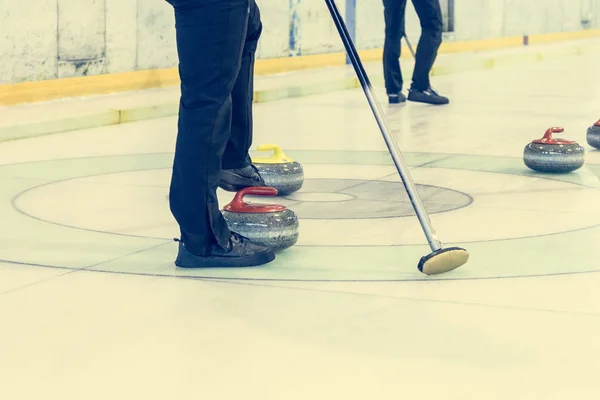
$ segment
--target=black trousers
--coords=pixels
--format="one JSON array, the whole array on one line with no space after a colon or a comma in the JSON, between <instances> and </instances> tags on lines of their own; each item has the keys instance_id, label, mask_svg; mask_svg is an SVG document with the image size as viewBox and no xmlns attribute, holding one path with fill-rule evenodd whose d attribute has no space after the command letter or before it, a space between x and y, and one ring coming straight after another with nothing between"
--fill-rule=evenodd
<instances>
[{"instance_id":1,"label":"black trousers","mask_svg":"<svg viewBox=\"0 0 600 400\"><path fill-rule=\"evenodd\" d=\"M414 6L420 21L422 32L416 53L415 66L412 79L412 88L416 90L427 90L430 86L429 75L436 59L438 50L442 42L443 19L439 0L412 0ZM385 37L383 57L384 76L387 94L395 94L401 92L403 85L403 78L400 67L401 41L405 33L405 15L407 0L383 0L385 24Z\"/></svg>"},{"instance_id":2,"label":"black trousers","mask_svg":"<svg viewBox=\"0 0 600 400\"><path fill-rule=\"evenodd\" d=\"M254 0L166 0L174 7L175 13L177 45L181 83L181 94L176 145L170 191L170 208L180 227L181 238L190 252L205 257L215 243L224 248L228 245L230 232L220 211L216 193L221 169L241 168L250 165L249 149L252 141L252 116L253 82L255 55L262 28L259 9Z\"/></svg>"}]
</instances>

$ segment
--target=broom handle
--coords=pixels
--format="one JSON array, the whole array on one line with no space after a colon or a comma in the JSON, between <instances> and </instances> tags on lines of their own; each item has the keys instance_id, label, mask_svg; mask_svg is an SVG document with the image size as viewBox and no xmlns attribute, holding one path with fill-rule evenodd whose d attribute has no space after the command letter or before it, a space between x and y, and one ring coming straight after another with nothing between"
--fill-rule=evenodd
<instances>
[{"instance_id":1,"label":"broom handle","mask_svg":"<svg viewBox=\"0 0 600 400\"><path fill-rule=\"evenodd\" d=\"M325 0L337 29L365 93L372 111L378 124L392 158L404 185L432 251L436 251L441 249L442 245L436 234L412 179L408 172L408 168L397 145L389 133L380 104L377 100L373 91L371 84L349 33L334 0Z\"/></svg>"}]
</instances>

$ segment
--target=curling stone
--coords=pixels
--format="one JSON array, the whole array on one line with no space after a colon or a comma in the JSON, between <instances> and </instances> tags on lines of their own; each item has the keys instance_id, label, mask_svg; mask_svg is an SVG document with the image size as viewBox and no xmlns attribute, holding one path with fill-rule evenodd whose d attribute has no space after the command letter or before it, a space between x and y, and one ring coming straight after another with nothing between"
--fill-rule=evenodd
<instances>
[{"instance_id":1,"label":"curling stone","mask_svg":"<svg viewBox=\"0 0 600 400\"><path fill-rule=\"evenodd\" d=\"M258 158L251 160L265 181L266 186L276 188L279 195L288 195L301 189L304 181L304 174L302 165L287 157L279 146L272 144L266 144L258 146L258 151L273 151L273 155L269 158Z\"/></svg>"},{"instance_id":2,"label":"curling stone","mask_svg":"<svg viewBox=\"0 0 600 400\"><path fill-rule=\"evenodd\" d=\"M585 152L584 148L575 142L562 139L557 139L553 138L553 133L560 133L565 132L563 128L554 127L547 130L542 139L538 139L533 141L525 147L523 158L526 166L535 171L550 173L565 173L575 171L584 165L585 159Z\"/></svg>"},{"instance_id":3,"label":"curling stone","mask_svg":"<svg viewBox=\"0 0 600 400\"><path fill-rule=\"evenodd\" d=\"M274 251L287 249L297 242L299 235L299 223L296 214L291 210L282 205L272 204L248 204L244 202L244 196L248 195L267 196L277 196L277 190L269 187L248 187L238 192L230 203L224 207L222 213L230 230L248 238L254 242L269 247Z\"/></svg>"},{"instance_id":4,"label":"curling stone","mask_svg":"<svg viewBox=\"0 0 600 400\"><path fill-rule=\"evenodd\" d=\"M587 141L589 145L597 149L600 149L600 120L597 122L588 129L587 134Z\"/></svg>"}]
</instances>

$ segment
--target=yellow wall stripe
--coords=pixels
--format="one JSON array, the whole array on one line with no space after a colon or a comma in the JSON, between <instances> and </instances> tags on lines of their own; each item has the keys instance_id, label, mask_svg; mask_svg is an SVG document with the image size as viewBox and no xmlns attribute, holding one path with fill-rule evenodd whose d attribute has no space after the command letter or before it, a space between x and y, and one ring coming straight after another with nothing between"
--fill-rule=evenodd
<instances>
[{"instance_id":1,"label":"yellow wall stripe","mask_svg":"<svg viewBox=\"0 0 600 400\"><path fill-rule=\"evenodd\" d=\"M179 84L178 68L168 68L166 69L146 70L93 76L59 79L0 85L0 105L6 106L23 103L44 101L67 97L84 96L174 86ZM257 60L255 70L256 75L265 75L293 71L336 66L341 66L345 64L345 53L332 53L294 57ZM523 37L513 37L457 42L444 42L440 49L440 53L453 53L489 50L523 46ZM597 37L600 37L600 29L535 35L529 36L529 45ZM380 61L382 57L382 49L360 50L361 57L365 62ZM403 48L403 57L411 57L407 48Z\"/></svg>"}]
</instances>

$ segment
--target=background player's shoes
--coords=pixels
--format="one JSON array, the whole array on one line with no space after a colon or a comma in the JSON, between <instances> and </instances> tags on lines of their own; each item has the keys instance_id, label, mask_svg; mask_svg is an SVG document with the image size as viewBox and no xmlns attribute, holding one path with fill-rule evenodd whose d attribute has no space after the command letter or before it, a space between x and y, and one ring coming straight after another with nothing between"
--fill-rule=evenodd
<instances>
[{"instance_id":1,"label":"background player's shoes","mask_svg":"<svg viewBox=\"0 0 600 400\"><path fill-rule=\"evenodd\" d=\"M409 101L418 102L436 105L443 105L449 103L449 99L443 96L439 95L436 91L431 88L422 91L420 90L416 90L411 88L409 92L408 99Z\"/></svg>"},{"instance_id":2,"label":"background player's shoes","mask_svg":"<svg viewBox=\"0 0 600 400\"><path fill-rule=\"evenodd\" d=\"M389 105L390 104L397 104L402 103L406 101L406 96L401 92L400 92L396 94L388 94Z\"/></svg>"}]
</instances>

